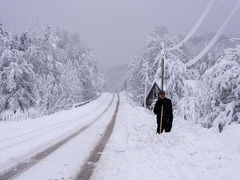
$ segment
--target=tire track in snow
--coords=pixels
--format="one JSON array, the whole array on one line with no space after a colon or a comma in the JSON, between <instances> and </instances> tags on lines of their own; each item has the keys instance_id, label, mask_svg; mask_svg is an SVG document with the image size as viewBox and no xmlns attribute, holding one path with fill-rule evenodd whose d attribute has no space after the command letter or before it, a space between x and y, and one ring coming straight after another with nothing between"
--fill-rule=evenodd
<instances>
[{"instance_id":1,"label":"tire track in snow","mask_svg":"<svg viewBox=\"0 0 240 180\"><path fill-rule=\"evenodd\" d=\"M118 100L114 114L111 121L110 121L105 130L103 135L98 144L97 144L85 163L82 167L78 174L75 176L74 180L86 180L90 179L91 176L95 167L95 165L99 160L104 149L112 133L112 132L115 122L119 106L119 103L120 99L118 94Z\"/></svg>"}]
</instances>

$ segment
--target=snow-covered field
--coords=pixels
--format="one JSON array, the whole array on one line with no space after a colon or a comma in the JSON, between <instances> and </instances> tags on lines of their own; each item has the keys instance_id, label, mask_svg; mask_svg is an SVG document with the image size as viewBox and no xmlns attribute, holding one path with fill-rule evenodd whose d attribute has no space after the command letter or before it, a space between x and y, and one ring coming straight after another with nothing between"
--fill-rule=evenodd
<instances>
[{"instance_id":1,"label":"snow-covered field","mask_svg":"<svg viewBox=\"0 0 240 180\"><path fill-rule=\"evenodd\" d=\"M194 180L198 179L207 180L236 180L240 178L240 125L236 124L229 126L220 134L214 129L205 129L198 125L175 118L171 133L164 133L160 135L156 135L156 119L154 114L148 110L141 107L137 107L134 103L127 99L124 93L120 93L120 105L113 133L99 161L96 165L91 180L155 180L159 179L164 180ZM41 165L32 166L34 173L26 173L14 179L32 179L51 180L70 179L74 176L76 164L79 164L79 159L82 161L88 153L84 151L84 146L89 144L89 140L96 138L92 135L97 131L100 135L104 126L102 123L96 123L94 128L90 128L85 134L83 139L76 137L69 145L65 145L64 149L58 149L62 153L60 157L55 153L41 161ZM37 133L37 129L44 129L52 125L56 127L60 124L81 116L85 124L90 115L91 117L100 110L97 110L104 107L105 101L110 101L111 94L105 93L93 102L81 107L72 109L67 111L63 111L50 116L18 122L0 123L0 150L13 145L17 134L21 133L24 135L19 139L29 137L33 134ZM0 164L4 164L2 159L10 155L5 152L4 156L1 152ZM50 171L54 171L59 167L58 174L46 172L45 167ZM24 154L23 152L14 152L17 158ZM68 153L71 149L79 152L75 154ZM105 119L112 116L113 112L106 115ZM25 149L32 149L30 143ZM36 141L44 144L44 139ZM75 126L80 126L77 122ZM62 126L63 130L66 127ZM45 176L41 175L45 173ZM48 178L46 174L49 174Z\"/></svg>"}]
</instances>

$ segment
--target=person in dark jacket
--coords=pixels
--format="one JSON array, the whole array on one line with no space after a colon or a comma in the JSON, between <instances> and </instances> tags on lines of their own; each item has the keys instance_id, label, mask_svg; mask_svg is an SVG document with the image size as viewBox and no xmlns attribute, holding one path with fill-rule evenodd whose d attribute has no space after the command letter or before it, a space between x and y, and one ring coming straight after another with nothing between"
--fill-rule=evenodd
<instances>
[{"instance_id":1,"label":"person in dark jacket","mask_svg":"<svg viewBox=\"0 0 240 180\"><path fill-rule=\"evenodd\" d=\"M163 132L164 129L166 133L167 132L170 132L172 127L173 118L172 105L172 101L169 99L165 97L165 91L161 90L158 95L159 95L159 98L156 103L154 108L154 112L157 116L157 125L158 123L157 129L157 133L159 133L159 134ZM161 120L161 116L162 118L162 123ZM161 127L161 132L160 130Z\"/></svg>"}]
</instances>

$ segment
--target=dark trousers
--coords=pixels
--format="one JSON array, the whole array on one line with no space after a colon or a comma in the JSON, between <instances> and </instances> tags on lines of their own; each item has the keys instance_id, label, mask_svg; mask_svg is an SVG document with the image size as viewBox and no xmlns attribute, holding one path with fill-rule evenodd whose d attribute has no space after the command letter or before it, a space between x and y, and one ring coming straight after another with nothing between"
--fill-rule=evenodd
<instances>
[{"instance_id":1,"label":"dark trousers","mask_svg":"<svg viewBox=\"0 0 240 180\"><path fill-rule=\"evenodd\" d=\"M166 132L170 132L172 127L172 124L166 124L162 123L161 133L162 133L164 129L165 131ZM157 126L157 133L161 134L159 133L160 127L160 122Z\"/></svg>"}]
</instances>

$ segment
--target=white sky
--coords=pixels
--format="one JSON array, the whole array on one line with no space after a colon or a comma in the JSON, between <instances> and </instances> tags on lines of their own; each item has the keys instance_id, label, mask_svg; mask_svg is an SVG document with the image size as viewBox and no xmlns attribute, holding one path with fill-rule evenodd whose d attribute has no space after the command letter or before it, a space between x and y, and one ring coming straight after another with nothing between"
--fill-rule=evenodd
<instances>
[{"instance_id":1,"label":"white sky","mask_svg":"<svg viewBox=\"0 0 240 180\"><path fill-rule=\"evenodd\" d=\"M146 39L149 33L158 25L167 26L171 33L177 33L185 35L189 32L203 12L210 0L171 0L165 1L161 0L123 0L119 1L105 0L98 1L90 0L85 1L81 0L73 0L69 1L63 0L43 0L39 1L29 0L0 0L0 19L6 29L11 30L15 33L21 33L24 29L31 26L31 18L37 18L54 28L58 26L72 33L76 32L80 34L82 40L94 48L97 53L97 58L100 65L108 68L128 63L135 54L141 53L145 45ZM216 0L211 11L202 25L196 33L198 35L207 32L212 32L216 33L239 0ZM240 37L240 24L239 22L240 12L238 12L229 25L225 32L227 34L236 37Z\"/></svg>"}]
</instances>

